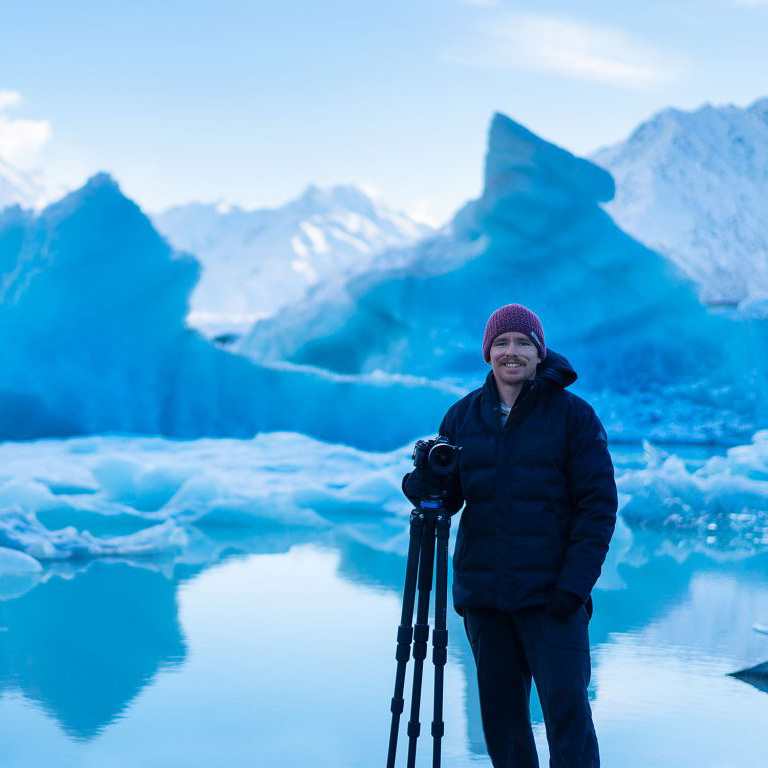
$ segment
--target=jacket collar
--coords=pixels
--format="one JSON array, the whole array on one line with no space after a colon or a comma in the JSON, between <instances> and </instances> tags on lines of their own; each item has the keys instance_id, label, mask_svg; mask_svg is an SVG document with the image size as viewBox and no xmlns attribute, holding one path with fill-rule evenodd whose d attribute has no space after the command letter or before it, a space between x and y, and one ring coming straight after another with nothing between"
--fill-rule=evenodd
<instances>
[{"instance_id":1,"label":"jacket collar","mask_svg":"<svg viewBox=\"0 0 768 768\"><path fill-rule=\"evenodd\" d=\"M547 350L547 357L539 364L534 381L528 381L524 383L517 400L518 404L528 395L532 396L531 388L541 391L548 388L565 389L577 380L577 374L571 365L565 357L551 350ZM501 420L500 400L492 369L487 375L481 393L481 408L483 419L492 430L499 431Z\"/></svg>"}]
</instances>

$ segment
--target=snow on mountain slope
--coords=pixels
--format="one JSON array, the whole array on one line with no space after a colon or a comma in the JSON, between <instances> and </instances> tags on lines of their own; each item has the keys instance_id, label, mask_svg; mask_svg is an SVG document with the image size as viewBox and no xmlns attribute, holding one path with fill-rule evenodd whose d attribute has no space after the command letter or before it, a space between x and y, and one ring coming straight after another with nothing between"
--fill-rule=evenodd
<instances>
[{"instance_id":1,"label":"snow on mountain slope","mask_svg":"<svg viewBox=\"0 0 768 768\"><path fill-rule=\"evenodd\" d=\"M40 206L46 197L46 192L39 174L30 171L22 172L0 159L0 210L11 205L19 205L25 208L34 208Z\"/></svg>"},{"instance_id":2,"label":"snow on mountain slope","mask_svg":"<svg viewBox=\"0 0 768 768\"><path fill-rule=\"evenodd\" d=\"M605 206L618 224L643 243L669 257L697 284L701 299L709 303L737 303L747 298L768 297L768 99L762 99L744 109L735 106L715 107L707 105L691 113L668 108L640 125L625 142L598 151L590 159L611 172L616 182L616 197Z\"/></svg>"},{"instance_id":3,"label":"snow on mountain slope","mask_svg":"<svg viewBox=\"0 0 768 768\"><path fill-rule=\"evenodd\" d=\"M416 222L351 186L337 186L327 190L310 185L300 197L279 208L248 211L237 207L195 203L170 209L154 216L154 223L176 248L194 254L203 266L201 278L192 295L189 323L208 334L243 331L250 327L257 318L272 315L278 308L301 300L310 288L318 284L337 285L349 276L368 271L385 249L406 245L432 232L430 227Z\"/></svg>"}]
</instances>

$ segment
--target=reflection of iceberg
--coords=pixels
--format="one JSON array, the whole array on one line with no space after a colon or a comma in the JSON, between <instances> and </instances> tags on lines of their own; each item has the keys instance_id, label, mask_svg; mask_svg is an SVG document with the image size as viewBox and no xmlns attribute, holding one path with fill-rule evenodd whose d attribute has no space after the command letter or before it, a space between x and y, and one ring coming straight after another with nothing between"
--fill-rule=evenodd
<instances>
[{"instance_id":1,"label":"reflection of iceberg","mask_svg":"<svg viewBox=\"0 0 768 768\"><path fill-rule=\"evenodd\" d=\"M178 579L172 581L157 573L117 563L95 563L72 580L53 578L16 599L0 602L0 624L8 629L0 634L0 688L17 688L28 698L38 701L77 739L90 739L120 714L141 689L151 681L160 669L175 666L183 661L186 651L179 624L175 596Z\"/></svg>"},{"instance_id":2,"label":"reflection of iceberg","mask_svg":"<svg viewBox=\"0 0 768 768\"><path fill-rule=\"evenodd\" d=\"M46 580L15 599L0 600L0 693L18 689L26 698L40 703L75 739L90 740L124 712L142 690L153 683L159 673L179 667L186 660L187 646L179 620L178 589L202 572L202 567L179 564L166 568L164 562L141 561L138 566L114 560L75 564L68 570L54 566L46 572ZM309 532L285 529L271 530L269 524L257 530L230 529L211 533L221 543L216 562L222 562L235 552L284 553L306 539Z\"/></svg>"},{"instance_id":3,"label":"reflection of iceberg","mask_svg":"<svg viewBox=\"0 0 768 768\"><path fill-rule=\"evenodd\" d=\"M20 596L36 585L40 579L42 568L39 562L28 555L18 551L0 546L0 601Z\"/></svg>"},{"instance_id":4,"label":"reflection of iceberg","mask_svg":"<svg viewBox=\"0 0 768 768\"><path fill-rule=\"evenodd\" d=\"M730 673L731 676L750 684L762 691L768 693L768 661L762 663L736 672Z\"/></svg>"}]
</instances>

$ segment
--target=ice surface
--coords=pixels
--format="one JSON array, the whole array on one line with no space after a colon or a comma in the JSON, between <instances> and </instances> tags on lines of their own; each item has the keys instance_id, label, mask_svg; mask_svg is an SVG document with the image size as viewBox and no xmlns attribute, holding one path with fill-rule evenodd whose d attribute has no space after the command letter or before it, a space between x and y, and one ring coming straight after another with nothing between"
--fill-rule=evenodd
<instances>
[{"instance_id":1,"label":"ice surface","mask_svg":"<svg viewBox=\"0 0 768 768\"><path fill-rule=\"evenodd\" d=\"M377 548L399 547L398 538L405 527L409 508L400 491L400 481L410 462L409 447L388 453L367 453L344 445L326 444L295 433L269 433L250 440L223 440L173 441L161 438L98 437L0 444L0 554L10 547L55 567L56 562L119 556L154 567L166 562L207 562L230 543L248 537L251 532L268 525L330 529L350 524L360 526L360 535L373 536ZM0 565L18 571L18 563L0 557Z\"/></svg>"},{"instance_id":2,"label":"ice surface","mask_svg":"<svg viewBox=\"0 0 768 768\"><path fill-rule=\"evenodd\" d=\"M483 196L460 211L447 229L417 247L421 253L410 267L351 280L342 299L320 301L258 323L239 348L257 360L281 358L347 373L374 371L400 372L477 386L484 373L480 345L487 316L499 306L514 301L530 306L541 316L549 345L569 358L580 376L577 389L599 404L599 412L614 435L668 439L719 439L727 435L745 437L767 416L760 384L765 380L765 328L761 320L742 321L708 312L698 301L695 287L670 261L623 233L600 206L613 195L613 179L601 168L545 141L500 114L491 123Z\"/></svg>"},{"instance_id":3,"label":"ice surface","mask_svg":"<svg viewBox=\"0 0 768 768\"><path fill-rule=\"evenodd\" d=\"M299 430L327 439L369 448L396 447L418 434L433 430L458 391L411 377L342 377L315 370L261 366L215 347L184 324L189 294L198 277L198 265L191 257L174 253L135 204L126 199L107 175L92 178L86 186L36 215L13 207L0 214L0 334L4 361L0 373L0 440L111 432L162 434L185 438L209 435L249 437L261 430Z\"/></svg>"},{"instance_id":4,"label":"ice surface","mask_svg":"<svg viewBox=\"0 0 768 768\"><path fill-rule=\"evenodd\" d=\"M314 440L299 433L264 433L251 440L208 439L180 441L157 438L97 437L0 444L0 567L16 573L34 562L9 559L2 554L9 548L45 564L46 572L61 573L93 558L121 558L159 570L179 563L198 564L216 560L223 550L248 547L249 538L270 527L331 532L342 530L377 550L403 554L407 548L407 517L411 508L400 491L400 479L410 466L411 443L391 452L370 452ZM670 552L679 558L698 550L719 558L739 557L768 548L768 431L762 431L748 444L730 449L723 455L702 459L682 458L646 443L645 454L615 454L622 517L604 570L603 589L620 589L623 583L617 564L632 561L629 551L643 558L640 535L645 527L666 533Z\"/></svg>"},{"instance_id":5,"label":"ice surface","mask_svg":"<svg viewBox=\"0 0 768 768\"><path fill-rule=\"evenodd\" d=\"M646 467L625 472L617 481L619 491L626 495L622 510L623 519L636 526L666 527L671 530L699 533L699 542L713 551L751 553L756 548L768 548L768 431L763 430L755 434L750 444L730 448L725 455L711 457L699 467L692 468L681 458L646 443Z\"/></svg>"}]
</instances>

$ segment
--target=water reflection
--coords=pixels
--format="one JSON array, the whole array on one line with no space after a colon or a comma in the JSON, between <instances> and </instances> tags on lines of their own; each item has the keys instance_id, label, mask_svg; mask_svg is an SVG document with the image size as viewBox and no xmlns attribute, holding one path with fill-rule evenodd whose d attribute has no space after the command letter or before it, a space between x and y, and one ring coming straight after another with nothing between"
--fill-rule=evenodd
<instances>
[{"instance_id":1,"label":"water reflection","mask_svg":"<svg viewBox=\"0 0 768 768\"><path fill-rule=\"evenodd\" d=\"M595 591L595 614L589 627L596 673L589 694L599 713L602 709L599 700L606 677L600 674L603 648L612 649L618 646L638 650L639 656L611 657L611 668L617 676L626 674L626 665L660 670L659 662L674 659L726 684L725 674L747 664L754 664L768 658L768 636L753 632L752 625L768 615L768 553L727 555L698 552L696 540L671 540L653 531L625 531L617 542L617 550L604 579ZM378 552L357 541L341 541L336 544L341 554L340 573L348 579L401 594L405 562L402 556ZM461 667L466 683L466 743L470 754L485 755L473 661L460 618L453 611L449 612L449 657ZM660 706L655 691L644 698L641 690L626 690L623 712L633 712L640 717L649 716ZM694 706L718 708L723 688L706 690ZM539 742L543 741L543 717L535 691L530 712L534 723L541 725ZM675 680L681 685L687 684L684 674ZM755 686L754 674L745 680ZM762 691L767 685L756 685Z\"/></svg>"},{"instance_id":2,"label":"water reflection","mask_svg":"<svg viewBox=\"0 0 768 768\"><path fill-rule=\"evenodd\" d=\"M141 691L152 683L159 671L176 669L185 661L187 646L179 618L177 594L180 587L208 568L242 552L283 553L308 536L306 532L294 533L280 527L264 534L247 531L233 538L232 530L208 529L206 553L216 552L203 565L165 562L94 561L78 565L52 564L44 580L13 599L0 600L0 694L18 689L27 699L40 704L72 738L83 742L92 739L120 716Z\"/></svg>"},{"instance_id":3,"label":"water reflection","mask_svg":"<svg viewBox=\"0 0 768 768\"><path fill-rule=\"evenodd\" d=\"M178 618L175 595L178 584L196 572L181 568L173 579L168 579L160 573L120 563L95 562L71 579L53 578L16 599L0 602L0 625L7 629L0 634L0 690L17 687L28 698L40 703L73 738L84 740L92 738L117 717L142 688L151 682L160 667L174 667L184 660L186 648Z\"/></svg>"},{"instance_id":4,"label":"water reflection","mask_svg":"<svg viewBox=\"0 0 768 768\"><path fill-rule=\"evenodd\" d=\"M144 728L159 712L177 736L164 738L176 747L195 730L195 744L221 748L223 725L193 728L186 719L218 722L207 700L222 675L232 689L220 695L226 700L229 735L257 727L258 738L247 743L250 757L261 755L261 740L290 745L294 765L306 763L312 747L270 729L281 727L276 716L296 712L315 728L342 729L325 737L328 759L314 761L317 766L355 765L380 742L383 755L388 727L388 699L394 679L394 647L405 564L403 549L383 550L381 542L391 540L391 522L378 533L338 529L298 531L279 526L257 531L209 530L200 562L178 562L155 569L118 562L95 562L64 577L53 574L20 597L0 602L0 660L0 693L20 690L27 699L39 703L76 743L93 743L106 761L118 742L152 740ZM590 629L594 653L593 706L607 757L622 755L622 766L643 766L643 739L672 740L694 719L705 730L717 721L726 740L754 710L768 714L767 687L727 678L726 673L763 663L768 657L768 636L755 633L751 626L768 618L768 553L718 559L671 543L655 533L633 531L623 539L595 597L595 613ZM485 756L472 657L459 616L449 611L449 663L454 675L445 695L464 711L451 722L461 739L446 751L445 765L465 765L469 755ZM333 554L333 580L325 572L308 599L301 584L273 584L268 574L286 574L301 560L301 579L310 578L314 560L295 554L302 540L314 551ZM152 704L126 712L144 690L157 689L165 671L182 673L186 682L167 686ZM212 666L188 671L193 649L203 633ZM223 597L240 623L202 630L220 608ZM296 689L315 690L312 702L299 701L283 681L296 678ZM339 693L359 678L367 683L359 697ZM742 766L763 765L752 753L760 747L756 740ZM174 764L196 765L192 748ZM307 651L325 658L325 666L305 661ZM344 760L329 757L345 742ZM634 737L637 760L625 758ZM160 764L154 754L136 765ZM228 632L249 632L247 636L229 640ZM540 708L533 706L533 719L541 724ZM274 659L283 659L278 680ZM333 648L319 645L334 636ZM274 558L242 557L270 553ZM327 712L333 700L337 715ZM179 607L187 599L186 615Z\"/></svg>"},{"instance_id":5,"label":"water reflection","mask_svg":"<svg viewBox=\"0 0 768 768\"><path fill-rule=\"evenodd\" d=\"M764 692L768 693L768 661L733 673L732 676L749 684Z\"/></svg>"}]
</instances>

